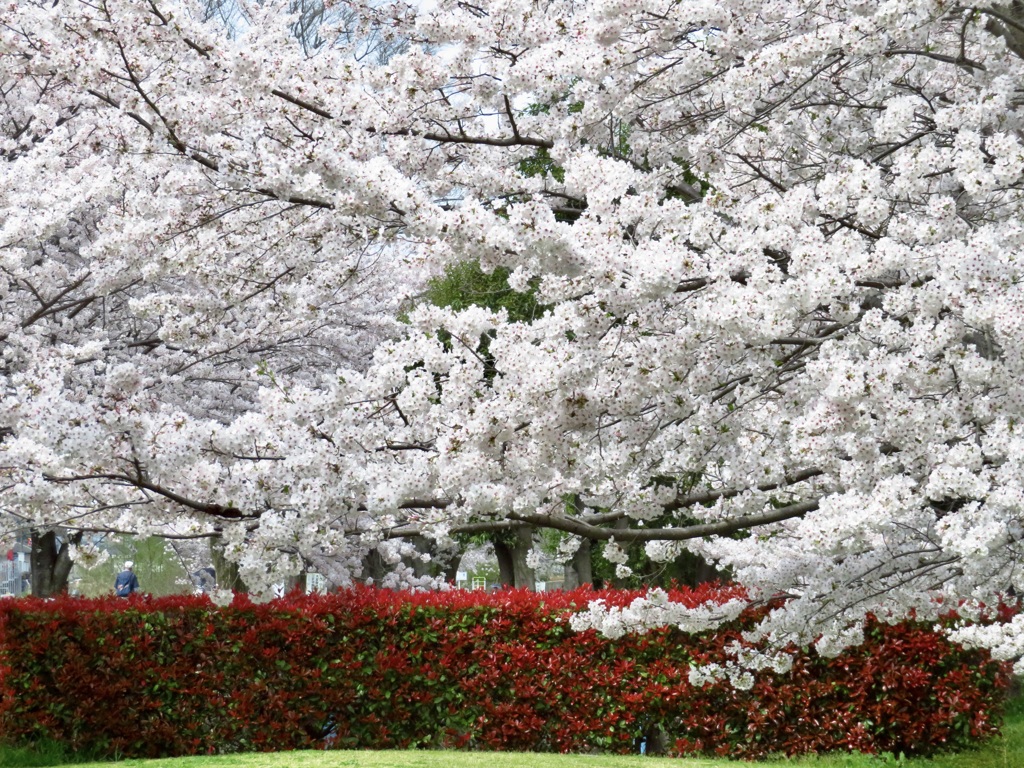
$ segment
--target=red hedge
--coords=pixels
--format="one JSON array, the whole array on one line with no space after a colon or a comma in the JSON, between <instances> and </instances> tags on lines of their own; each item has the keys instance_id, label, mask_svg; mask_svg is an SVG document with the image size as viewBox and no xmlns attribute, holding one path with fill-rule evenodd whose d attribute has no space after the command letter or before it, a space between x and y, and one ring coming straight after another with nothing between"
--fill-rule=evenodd
<instances>
[{"instance_id":1,"label":"red hedge","mask_svg":"<svg viewBox=\"0 0 1024 768\"><path fill-rule=\"evenodd\" d=\"M53 738L74 749L130 758L251 750L441 747L505 750L634 752L639 735L666 734L668 751L753 757L833 750L925 752L962 746L995 733L1008 679L1007 665L993 662L985 652L964 650L922 625L870 625L865 644L831 661L804 653L787 676L764 675L747 693L722 684L695 689L688 682L689 664L724 660L723 647L758 617L750 612L726 630L695 637L670 629L610 641L591 632L573 633L565 615L597 597L621 606L638 593L581 591L538 594L520 591L413 594L361 588L328 596L292 597L259 606L240 599L230 608L215 608L205 598L0 600L0 733L12 745ZM674 592L673 597L691 604L726 599L736 592L708 587Z\"/></svg>"}]
</instances>

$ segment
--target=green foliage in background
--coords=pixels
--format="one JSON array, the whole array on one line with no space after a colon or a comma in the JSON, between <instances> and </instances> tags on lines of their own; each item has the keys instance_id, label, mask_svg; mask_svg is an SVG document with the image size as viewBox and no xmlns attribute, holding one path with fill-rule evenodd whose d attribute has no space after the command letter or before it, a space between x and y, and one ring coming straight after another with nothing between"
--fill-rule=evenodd
<instances>
[{"instance_id":1,"label":"green foliage in background","mask_svg":"<svg viewBox=\"0 0 1024 768\"><path fill-rule=\"evenodd\" d=\"M437 306L461 311L473 306L482 307L493 311L506 310L511 321L529 323L543 314L545 307L537 302L535 289L525 293L515 291L508 285L509 269L499 267L488 273L483 270L478 262L466 261L446 267L442 276L430 280L424 296L426 301Z\"/></svg>"},{"instance_id":2,"label":"green foliage in background","mask_svg":"<svg viewBox=\"0 0 1024 768\"><path fill-rule=\"evenodd\" d=\"M183 564L166 540L156 537L143 538L107 535L98 543L98 547L109 552L110 558L98 566L89 568L76 564L71 574L70 589L72 593L87 597L98 597L111 594L117 573L121 571L126 560L133 560L142 593L158 596L181 594L190 594L195 590Z\"/></svg>"}]
</instances>

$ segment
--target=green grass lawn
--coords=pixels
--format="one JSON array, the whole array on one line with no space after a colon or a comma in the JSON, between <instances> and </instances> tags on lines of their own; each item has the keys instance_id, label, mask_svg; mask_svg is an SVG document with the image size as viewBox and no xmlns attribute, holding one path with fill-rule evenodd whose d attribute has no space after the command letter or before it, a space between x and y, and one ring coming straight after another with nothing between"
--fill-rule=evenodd
<instances>
[{"instance_id":1,"label":"green grass lawn","mask_svg":"<svg viewBox=\"0 0 1024 768\"><path fill-rule=\"evenodd\" d=\"M1024 768L1024 701L1018 700L1007 717L1002 736L989 742L981 749L927 759L896 760L890 756L878 757L840 754L796 759L780 759L754 763L742 763L719 759L680 759L591 755L557 755L533 753L504 753L425 751L312 751L246 754L154 760L129 760L117 763L118 768L306 768L726 768L741 768L745 765L784 768L882 768L886 766L903 765L914 768ZM56 751L48 754L21 750L6 750L0 746L0 768L30 768L72 762ZM79 763L77 768L112 768L108 763Z\"/></svg>"}]
</instances>

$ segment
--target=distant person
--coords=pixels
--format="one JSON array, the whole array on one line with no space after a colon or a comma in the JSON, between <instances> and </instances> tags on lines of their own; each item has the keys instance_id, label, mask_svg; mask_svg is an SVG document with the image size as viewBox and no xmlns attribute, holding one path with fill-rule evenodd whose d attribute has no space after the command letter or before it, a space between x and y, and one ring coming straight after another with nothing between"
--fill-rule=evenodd
<instances>
[{"instance_id":1,"label":"distant person","mask_svg":"<svg viewBox=\"0 0 1024 768\"><path fill-rule=\"evenodd\" d=\"M135 564L131 561L126 561L124 565L124 570L118 574L115 580L115 594L120 597L127 597L135 593L139 590L139 583L136 575L133 570Z\"/></svg>"}]
</instances>

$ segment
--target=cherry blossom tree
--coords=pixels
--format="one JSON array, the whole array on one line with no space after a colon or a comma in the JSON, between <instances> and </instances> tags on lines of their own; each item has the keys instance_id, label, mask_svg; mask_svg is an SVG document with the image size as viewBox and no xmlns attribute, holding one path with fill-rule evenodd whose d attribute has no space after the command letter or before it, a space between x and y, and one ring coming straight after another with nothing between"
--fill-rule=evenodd
<instances>
[{"instance_id":1,"label":"cherry blossom tree","mask_svg":"<svg viewBox=\"0 0 1024 768\"><path fill-rule=\"evenodd\" d=\"M223 451L214 438L220 427L253 408L261 381L275 387L276 376L312 382L340 366L361 367L377 341L392 332L405 287L379 267L397 256L381 239L324 221L315 208L276 199L271 192L241 189L210 172L209 163L180 154L159 135L150 119L133 110L127 120L112 119L119 94L78 83L68 76L84 65L83 48L60 51L61 41L44 33L52 20L64 34L76 34L73 21L55 9L13 8L6 31L21 48L5 46L3 88L3 314L0 341L3 350L5 510L13 513L11 525L36 527L35 592L47 594L64 582L83 530L107 530L188 536L216 534L216 527L182 525L173 508L178 494L149 473L157 463L172 476L178 471L165 460L188 445L191 480L179 475L174 482L208 484L203 466L215 467ZM266 448L254 438L240 451L261 462ZM175 451L151 450L153 444L167 445L162 435L174 435ZM75 529L56 547L53 526ZM211 24L211 33L226 41L227 28ZM128 57L127 49L114 39L114 49ZM170 505L150 505L152 498L164 498Z\"/></svg>"},{"instance_id":2,"label":"cherry blossom tree","mask_svg":"<svg viewBox=\"0 0 1024 768\"><path fill-rule=\"evenodd\" d=\"M342 39L325 16L312 49L290 34L298 18L289 4L237 5L245 19L229 32L187 2L16 3L2 9L4 125L2 264L5 276L3 507L35 520L203 535L216 526L257 589L310 561L339 583L358 575L369 552L402 584L417 535L444 547L454 534L546 527L565 532L565 557L583 542L604 542L604 556L626 569L624 544L641 541L655 560L688 550L730 571L756 601L783 593L791 599L766 619L761 633L778 642L818 640L823 654L855 640L863 616L936 615L942 598L972 608L1024 587L1020 573L1024 294L1021 287L1023 14L1018 2L970 5L943 0L732 0L331 4L348 10L359 34ZM399 335L383 320L397 309L362 265L387 258L386 277L407 284L458 262L507 271L511 289L534 293L545 314L525 320L499 310L416 305ZM622 613L595 607L579 621L613 631L667 621L700 628L732 612L682 612L657 595ZM1024 626L961 635L1017 655ZM366 36L409 46L385 63L358 54Z\"/></svg>"}]
</instances>

